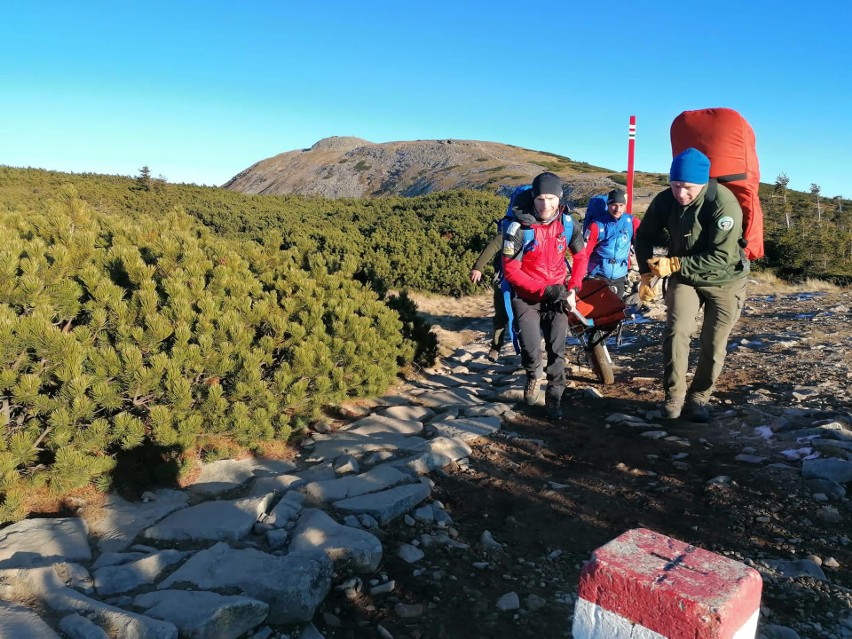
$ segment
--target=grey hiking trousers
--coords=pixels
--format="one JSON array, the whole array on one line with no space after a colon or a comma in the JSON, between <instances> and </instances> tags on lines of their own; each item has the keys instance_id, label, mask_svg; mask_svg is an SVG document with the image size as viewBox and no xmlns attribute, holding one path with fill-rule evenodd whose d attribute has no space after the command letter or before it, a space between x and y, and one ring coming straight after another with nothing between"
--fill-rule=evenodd
<instances>
[{"instance_id":1,"label":"grey hiking trousers","mask_svg":"<svg viewBox=\"0 0 852 639\"><path fill-rule=\"evenodd\" d=\"M724 363L728 338L741 313L745 299L746 278L718 286L691 286L675 276L670 279L666 293L667 323L663 341L664 387L667 397L682 397L687 394L697 402L706 403L710 398ZM700 350L695 374L688 390L686 382L691 336L696 331L699 309L704 305L704 318L700 334Z\"/></svg>"},{"instance_id":2,"label":"grey hiking trousers","mask_svg":"<svg viewBox=\"0 0 852 639\"><path fill-rule=\"evenodd\" d=\"M518 335L521 349L521 361L528 378L534 378L537 370L541 367L541 338L544 337L547 360L544 370L547 380L546 395L558 403L566 387L565 368L565 354L568 329L568 319L565 313L546 302L535 303L526 301L517 297L512 298L512 307L515 318L515 329Z\"/></svg>"}]
</instances>

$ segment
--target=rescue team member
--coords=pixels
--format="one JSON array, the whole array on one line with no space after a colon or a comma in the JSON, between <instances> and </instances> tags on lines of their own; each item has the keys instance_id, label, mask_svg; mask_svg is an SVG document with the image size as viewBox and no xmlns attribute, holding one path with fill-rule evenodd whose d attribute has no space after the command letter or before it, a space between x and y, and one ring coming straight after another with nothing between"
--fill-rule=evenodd
<instances>
[{"instance_id":1,"label":"rescue team member","mask_svg":"<svg viewBox=\"0 0 852 639\"><path fill-rule=\"evenodd\" d=\"M591 221L584 235L588 260L588 277L605 281L620 299L624 297L630 264L630 251L640 220L634 216L626 213L626 197L624 191L616 189L609 192L607 198L607 213Z\"/></svg>"},{"instance_id":2,"label":"rescue team member","mask_svg":"<svg viewBox=\"0 0 852 639\"><path fill-rule=\"evenodd\" d=\"M491 347L487 357L492 362L498 361L505 337L506 329L509 320L503 298L503 293L500 286L501 277L500 276L502 264L497 263L502 261L500 250L502 243L502 233L497 233L478 257L470 273L470 282L477 283L481 280L484 269L489 262L494 261L495 276L492 284L494 312L492 323L492 330Z\"/></svg>"},{"instance_id":3,"label":"rescue team member","mask_svg":"<svg viewBox=\"0 0 852 639\"><path fill-rule=\"evenodd\" d=\"M565 353L568 324L566 310L574 305L575 293L586 271L587 262L580 225L568 214L560 214L561 180L556 174L545 172L535 177L531 189L520 195L513 209L514 221L505 229L503 241L503 272L512 289L512 308L521 349L521 360L527 376L524 397L527 404L536 404L539 398L537 371L541 363L541 339L544 335L547 362L544 370L546 377L545 404L549 419L562 418L561 400L565 387ZM569 281L566 254L569 248L574 257L572 275Z\"/></svg>"},{"instance_id":4,"label":"rescue team member","mask_svg":"<svg viewBox=\"0 0 852 639\"><path fill-rule=\"evenodd\" d=\"M696 148L688 148L673 159L670 172L670 187L653 199L637 231L636 252L641 274L640 298L647 302L655 297L649 283L653 276L670 277L665 299L667 308L667 324L663 341L663 384L665 392L664 417L676 420L682 413L690 420L704 423L709 421L708 404L725 359L727 340L742 311L745 298L746 279L750 265L742 249L743 215L737 199L728 188L709 179L710 160ZM704 305L704 318L700 335L700 352L694 376L688 389L686 379L691 336L697 327L697 315ZM653 246L668 246L668 257L653 257Z\"/></svg>"}]
</instances>

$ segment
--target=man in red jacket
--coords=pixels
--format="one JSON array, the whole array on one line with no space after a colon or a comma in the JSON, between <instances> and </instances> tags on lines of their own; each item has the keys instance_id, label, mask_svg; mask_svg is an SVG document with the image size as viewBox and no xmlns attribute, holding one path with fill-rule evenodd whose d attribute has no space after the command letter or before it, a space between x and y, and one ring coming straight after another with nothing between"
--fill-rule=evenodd
<instances>
[{"instance_id":1,"label":"man in red jacket","mask_svg":"<svg viewBox=\"0 0 852 639\"><path fill-rule=\"evenodd\" d=\"M575 292L586 273L587 260L580 225L569 215L560 215L561 179L553 173L545 172L534 178L531 189L520 196L513 210L515 220L506 229L503 240L503 274L512 287L512 307L520 343L522 364L527 375L524 397L528 404L537 404L539 393L536 371L541 365L541 338L543 333L547 356L545 401L548 417L558 419L562 417L561 400L565 387L565 348L568 329L566 310L574 305ZM569 248L574 257L572 273L569 281L566 258Z\"/></svg>"}]
</instances>

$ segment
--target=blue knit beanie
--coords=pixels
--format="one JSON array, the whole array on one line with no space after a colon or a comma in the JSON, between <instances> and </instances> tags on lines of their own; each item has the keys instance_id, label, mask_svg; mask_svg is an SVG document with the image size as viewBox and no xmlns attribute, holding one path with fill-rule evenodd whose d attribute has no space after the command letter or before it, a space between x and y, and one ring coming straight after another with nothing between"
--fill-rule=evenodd
<instances>
[{"instance_id":1,"label":"blue knit beanie","mask_svg":"<svg viewBox=\"0 0 852 639\"><path fill-rule=\"evenodd\" d=\"M670 181L686 182L697 184L704 184L709 181L710 161L707 156L697 149L689 147L673 159L670 172Z\"/></svg>"}]
</instances>

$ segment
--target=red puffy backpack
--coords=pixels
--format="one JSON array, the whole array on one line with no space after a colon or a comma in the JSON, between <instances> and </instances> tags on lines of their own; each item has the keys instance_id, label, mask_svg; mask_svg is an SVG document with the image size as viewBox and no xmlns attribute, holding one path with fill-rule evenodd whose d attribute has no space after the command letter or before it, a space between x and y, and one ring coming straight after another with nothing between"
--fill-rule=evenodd
<instances>
[{"instance_id":1,"label":"red puffy backpack","mask_svg":"<svg viewBox=\"0 0 852 639\"><path fill-rule=\"evenodd\" d=\"M676 117L671 126L670 134L673 157L691 147L698 149L708 156L711 163L710 176L730 189L738 199L743 212L743 234L746 258L756 259L764 256L763 235L763 214L758 195L759 183L759 165L756 151L754 131L745 118L736 111L728 108L708 108L699 110L685 111Z\"/></svg>"}]
</instances>

